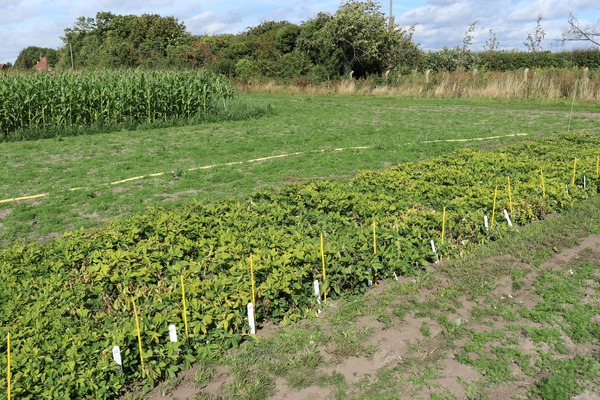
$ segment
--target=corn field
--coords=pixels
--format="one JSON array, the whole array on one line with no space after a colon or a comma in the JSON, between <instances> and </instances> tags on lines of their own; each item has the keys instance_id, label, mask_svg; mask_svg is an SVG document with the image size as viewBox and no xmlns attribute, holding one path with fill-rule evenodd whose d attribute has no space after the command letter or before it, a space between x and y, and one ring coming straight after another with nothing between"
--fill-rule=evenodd
<instances>
[{"instance_id":1,"label":"corn field","mask_svg":"<svg viewBox=\"0 0 600 400\"><path fill-rule=\"evenodd\" d=\"M227 77L199 73L194 71L145 71L117 72L103 71L86 73L68 73L0 74L0 133L5 141L15 132L48 128L65 128L95 126L114 126L127 123L152 123L182 118L193 118L199 115L208 114L218 109L226 108L226 100L233 97L233 90Z\"/></svg>"}]
</instances>

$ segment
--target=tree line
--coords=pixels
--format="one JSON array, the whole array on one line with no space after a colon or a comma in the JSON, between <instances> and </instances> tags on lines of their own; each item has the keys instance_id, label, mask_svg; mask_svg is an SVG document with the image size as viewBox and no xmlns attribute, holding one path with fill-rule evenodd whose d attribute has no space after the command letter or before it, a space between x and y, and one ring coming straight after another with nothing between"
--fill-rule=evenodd
<instances>
[{"instance_id":1,"label":"tree line","mask_svg":"<svg viewBox=\"0 0 600 400\"><path fill-rule=\"evenodd\" d=\"M15 69L31 69L40 56L47 56L50 65L58 69L157 68L199 68L233 77L243 81L263 78L287 81L302 79L317 82L330 80L351 75L356 78L374 75L383 76L388 71L395 73L408 73L414 70L460 70L476 68L507 70L530 67L562 68L579 67L600 68L600 49L593 49L554 53L542 50L540 44L544 36L538 15L536 31L527 37L528 52L513 52L499 51L495 35L492 30L483 52L472 52L470 46L476 21L466 30L462 47L446 48L438 51L424 52L413 40L412 29L404 29L396 25L390 26L378 2L351 0L343 3L335 13L322 13L298 25L285 21L268 21L237 34L225 34L196 36L186 31L185 25L172 16L166 17L154 14L134 15L119 15L108 12L98 12L95 17L79 17L73 26L65 29L62 38L64 45L57 50L34 47L24 49L15 62ZM563 35L565 41L577 39L593 38L596 33L593 27L581 27L574 16L570 14L569 23Z\"/></svg>"}]
</instances>

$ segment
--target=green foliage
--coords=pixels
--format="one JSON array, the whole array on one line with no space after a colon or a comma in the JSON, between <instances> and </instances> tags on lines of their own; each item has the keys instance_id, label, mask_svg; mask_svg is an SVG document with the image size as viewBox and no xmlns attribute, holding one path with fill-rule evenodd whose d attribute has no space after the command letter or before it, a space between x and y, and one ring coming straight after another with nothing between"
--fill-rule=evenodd
<instances>
[{"instance_id":1,"label":"green foliage","mask_svg":"<svg viewBox=\"0 0 600 400\"><path fill-rule=\"evenodd\" d=\"M49 48L45 48L33 46L29 46L21 51L15 62L14 67L21 70L31 70L39 59L41 57L46 57L50 66L54 66L57 64L59 55L57 50Z\"/></svg>"},{"instance_id":2,"label":"green foliage","mask_svg":"<svg viewBox=\"0 0 600 400\"><path fill-rule=\"evenodd\" d=\"M489 50L479 53L469 51L465 52L461 48L455 47L426 53L419 65L422 70L430 69L434 71L444 70L449 71L464 69L482 68L491 70L508 71L530 68L551 69L587 68L594 69L600 68L600 50L596 49L565 51L560 52L540 51L535 53L515 51L515 52Z\"/></svg>"},{"instance_id":3,"label":"green foliage","mask_svg":"<svg viewBox=\"0 0 600 400\"><path fill-rule=\"evenodd\" d=\"M317 49L322 55L318 57L332 68L331 75L344 76L354 70L354 76L361 77L372 74L380 74L391 68L395 67L412 59L409 53L417 53L417 47L411 42L412 36L397 27L389 28L385 16L380 10L380 3L369 1L348 1L343 3L333 17L321 16L316 23L306 27L313 32L311 37L302 36L301 47L307 47L309 51Z\"/></svg>"},{"instance_id":4,"label":"green foliage","mask_svg":"<svg viewBox=\"0 0 600 400\"><path fill-rule=\"evenodd\" d=\"M94 69L108 67L136 67L140 66L153 67L173 65L177 60L179 46L192 44L192 36L185 31L185 25L173 17L164 17L154 14L145 14L141 16L131 15L116 15L110 12L98 12L95 18L79 17L73 27L65 29L62 39L65 45L61 50L61 60L59 65L64 68L71 68L71 49L75 68L85 68Z\"/></svg>"},{"instance_id":5,"label":"green foliage","mask_svg":"<svg viewBox=\"0 0 600 400\"><path fill-rule=\"evenodd\" d=\"M593 356L578 356L572 359L555 359L547 355L538 362L539 366L543 371L547 372L547 376L540 381L536 383L533 393L541 398L561 400L562 399L571 399L575 395L582 390L579 382L584 379L597 381L598 371L597 360L594 360Z\"/></svg>"},{"instance_id":6,"label":"green foliage","mask_svg":"<svg viewBox=\"0 0 600 400\"><path fill-rule=\"evenodd\" d=\"M140 123L152 124L179 119L190 119L226 108L225 101L234 97L229 80L222 76L185 72L103 72L72 74L68 73L50 74L5 74L0 77L0 122L2 139L6 141L31 136L30 132L40 135L47 129L58 128L68 133L84 127L97 126L101 127L134 126Z\"/></svg>"},{"instance_id":7,"label":"green foliage","mask_svg":"<svg viewBox=\"0 0 600 400\"><path fill-rule=\"evenodd\" d=\"M191 58L196 64L217 72L233 75L243 81L255 80L264 78L288 81L307 76L312 81L321 81L335 79L354 71L356 77L383 73L388 69L396 68L405 71L416 67L420 59L421 53L412 41L412 34L397 27L390 30L378 3L370 1L345 1L335 15L321 13L299 26L285 21L267 21L240 34L232 37L218 45L209 37L202 38L194 44L188 54L194 54Z\"/></svg>"},{"instance_id":8,"label":"green foliage","mask_svg":"<svg viewBox=\"0 0 600 400\"><path fill-rule=\"evenodd\" d=\"M0 251L0 327L12 337L14 394L19 398L110 398L135 379L150 385L188 367L195 360L211 358L238 344L247 330L245 306L252 297L248 256L254 254L258 324L268 320L298 320L315 313L316 304L311 283L322 276L318 236L324 231L327 280L322 286L330 298L365 292L369 281L400 274L412 274L435 259L428 242L440 236L442 207L447 207L446 240L437 251L445 257L459 257L476 245L499 237L509 231L498 211L494 227L488 234L482 227L483 213L490 215L494 186L501 186L509 174L513 181L514 221L523 224L569 207L572 203L597 193L596 185L581 187L582 175L594 176L599 139L583 134L572 134L541 142L522 144L491 152L465 150L429 161L401 165L386 171L361 173L348 183L310 182L287 186L279 192L258 192L245 202L227 201L216 204L193 204L172 212L150 207L144 215L110 222L105 228L94 232L75 231L45 245L15 243ZM369 351L356 346L360 332L342 331L338 339L341 353ZM139 311L146 370L142 372L130 299L134 298ZM184 337L180 277L185 278L190 336ZM125 373L117 376L118 366L110 360L113 345L121 346ZM572 157L577 155L580 167L576 182L565 191L565 182L570 182ZM168 324L176 324L182 341L173 345L167 338ZM372 250L372 218L377 220L377 255ZM542 197L538 168L544 167L546 194ZM496 209L509 206L503 186ZM457 331L459 322L445 321L449 332ZM6 370L6 358L0 358L0 370ZM546 285L548 293L558 291L551 285ZM521 363L522 355L514 353L514 357ZM248 384L260 383L253 376Z\"/></svg>"},{"instance_id":9,"label":"green foliage","mask_svg":"<svg viewBox=\"0 0 600 400\"><path fill-rule=\"evenodd\" d=\"M480 59L479 55L470 51L457 47L451 49L447 48L437 51L427 53L424 61L425 69L430 69L433 71L452 71L470 69L475 68L479 65Z\"/></svg>"}]
</instances>

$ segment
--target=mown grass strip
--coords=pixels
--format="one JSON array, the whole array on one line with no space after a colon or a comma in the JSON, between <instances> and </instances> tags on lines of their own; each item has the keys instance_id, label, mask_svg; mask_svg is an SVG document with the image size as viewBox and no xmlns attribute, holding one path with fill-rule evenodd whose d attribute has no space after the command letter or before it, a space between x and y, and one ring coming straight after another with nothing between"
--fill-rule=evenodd
<instances>
[{"instance_id":1,"label":"mown grass strip","mask_svg":"<svg viewBox=\"0 0 600 400\"><path fill-rule=\"evenodd\" d=\"M218 164L214 164L198 167L187 168L187 171L193 171L210 169L225 166L239 165L246 163L254 163L290 157L293 156L300 156L312 153L323 153L328 151L324 149L322 150L316 150L309 152L297 152L257 158L244 161L236 161L220 165ZM166 172L159 172L146 175L137 176L116 181L110 182L109 185L117 185L149 178L164 176ZM457 142L462 142L486 140L492 140L501 138L504 136L495 136L497 137L483 138L459 139L440 140L427 142L424 143ZM36 195L14 198L0 200L0 204L35 199L48 196L47 194ZM366 150L371 147L366 146L358 146L360 147L340 148L333 149L334 152L338 152L350 150ZM75 191L85 189L84 187L68 188L67 191ZM526 136L528 134L518 134L516 135L507 135L503 137Z\"/></svg>"}]
</instances>

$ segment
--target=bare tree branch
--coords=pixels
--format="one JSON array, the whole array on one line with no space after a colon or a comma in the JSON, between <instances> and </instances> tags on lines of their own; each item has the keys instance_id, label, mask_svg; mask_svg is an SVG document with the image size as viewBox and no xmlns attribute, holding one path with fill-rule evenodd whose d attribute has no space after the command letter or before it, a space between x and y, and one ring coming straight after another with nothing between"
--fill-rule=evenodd
<instances>
[{"instance_id":1,"label":"bare tree branch","mask_svg":"<svg viewBox=\"0 0 600 400\"><path fill-rule=\"evenodd\" d=\"M587 25L582 26L577 18L570 12L568 20L568 26L562 31L562 38L560 41L563 45L567 42L572 41L588 41L596 46L600 47L600 30L599 26Z\"/></svg>"}]
</instances>

